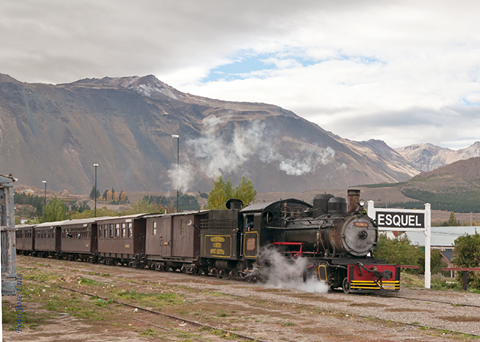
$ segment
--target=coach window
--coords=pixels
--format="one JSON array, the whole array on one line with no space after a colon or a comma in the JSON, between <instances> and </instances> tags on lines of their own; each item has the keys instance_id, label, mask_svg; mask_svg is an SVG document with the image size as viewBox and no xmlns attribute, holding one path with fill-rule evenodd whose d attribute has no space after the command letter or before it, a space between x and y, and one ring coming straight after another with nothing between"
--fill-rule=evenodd
<instances>
[{"instance_id":1,"label":"coach window","mask_svg":"<svg viewBox=\"0 0 480 342\"><path fill-rule=\"evenodd\" d=\"M128 223L129 231L129 237L133 237L133 232L132 223Z\"/></svg>"},{"instance_id":2,"label":"coach window","mask_svg":"<svg viewBox=\"0 0 480 342\"><path fill-rule=\"evenodd\" d=\"M155 220L153 223L153 235L155 236L156 235L156 231L157 223Z\"/></svg>"},{"instance_id":3,"label":"coach window","mask_svg":"<svg viewBox=\"0 0 480 342\"><path fill-rule=\"evenodd\" d=\"M120 237L120 224L117 223L116 226L116 233L115 237Z\"/></svg>"},{"instance_id":4,"label":"coach window","mask_svg":"<svg viewBox=\"0 0 480 342\"><path fill-rule=\"evenodd\" d=\"M113 224L110 224L110 238L113 238L114 236L114 231Z\"/></svg>"}]
</instances>

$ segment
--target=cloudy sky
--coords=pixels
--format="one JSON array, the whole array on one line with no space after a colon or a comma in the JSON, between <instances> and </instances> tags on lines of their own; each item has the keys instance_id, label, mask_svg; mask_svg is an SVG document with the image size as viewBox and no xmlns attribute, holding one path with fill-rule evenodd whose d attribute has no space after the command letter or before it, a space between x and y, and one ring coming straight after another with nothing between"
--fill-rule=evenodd
<instances>
[{"instance_id":1,"label":"cloudy sky","mask_svg":"<svg viewBox=\"0 0 480 342\"><path fill-rule=\"evenodd\" d=\"M245 0L241 1L217 0L140 0L136 1L112 0L41 0L19 0L0 2L0 72L25 82L66 83L80 79L153 74L178 90L217 99L271 103L286 108L336 134L352 140L382 139L393 148L427 142L454 149L463 148L480 139L480 19L480 1L395 1Z\"/></svg>"}]
</instances>

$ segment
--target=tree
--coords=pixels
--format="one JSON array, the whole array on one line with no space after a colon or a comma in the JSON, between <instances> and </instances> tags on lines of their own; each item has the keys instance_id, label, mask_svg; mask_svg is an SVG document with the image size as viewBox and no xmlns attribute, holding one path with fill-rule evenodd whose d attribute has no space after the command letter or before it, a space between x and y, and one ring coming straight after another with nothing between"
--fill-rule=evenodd
<instances>
[{"instance_id":1,"label":"tree","mask_svg":"<svg viewBox=\"0 0 480 342\"><path fill-rule=\"evenodd\" d=\"M420 257L423 252L416 246L412 245L407 235L403 235L390 240L385 234L380 234L375 248L372 255L377 259L385 259L387 264L406 265L418 265Z\"/></svg>"},{"instance_id":2,"label":"tree","mask_svg":"<svg viewBox=\"0 0 480 342\"><path fill-rule=\"evenodd\" d=\"M69 214L69 218L73 220L74 219L78 219L91 218L95 217L95 210L93 210L87 209L80 213L81 212L70 212ZM97 208L96 212L96 216L98 217L111 216L117 216L118 218L119 214L118 211L112 210L110 210L105 207L101 208Z\"/></svg>"},{"instance_id":3,"label":"tree","mask_svg":"<svg viewBox=\"0 0 480 342\"><path fill-rule=\"evenodd\" d=\"M466 235L458 237L455 241L454 254L454 258L452 261L457 267L468 268L473 268L480 267L480 236L476 230L474 235ZM468 285L477 289L480 289L480 274L477 272L468 272ZM463 280L463 271L457 273L457 279L461 284Z\"/></svg>"},{"instance_id":4,"label":"tree","mask_svg":"<svg viewBox=\"0 0 480 342\"><path fill-rule=\"evenodd\" d=\"M213 188L210 191L207 200L207 204L206 209L226 209L226 202L228 199L235 198L242 200L244 207L249 204L255 201L257 193L255 189L252 181L243 176L240 184L238 184L234 189L230 180L228 179L224 183L222 176L215 179Z\"/></svg>"},{"instance_id":5,"label":"tree","mask_svg":"<svg viewBox=\"0 0 480 342\"><path fill-rule=\"evenodd\" d=\"M138 200L132 204L131 208L120 211L122 216L126 215L130 215L144 213L164 213L164 209L160 204L154 203L149 203L147 200L143 199L142 200Z\"/></svg>"},{"instance_id":6,"label":"tree","mask_svg":"<svg viewBox=\"0 0 480 342\"><path fill-rule=\"evenodd\" d=\"M235 192L234 197L238 199L242 200L243 204L244 207L248 205L256 200L257 191L256 191L252 181L249 179L247 179L243 174L242 178L241 183L235 187Z\"/></svg>"},{"instance_id":7,"label":"tree","mask_svg":"<svg viewBox=\"0 0 480 342\"><path fill-rule=\"evenodd\" d=\"M440 273L442 266L442 257L439 249L431 249L430 264L430 266L431 274L435 274ZM425 273L425 253L423 252L419 254L418 264L420 273Z\"/></svg>"},{"instance_id":8,"label":"tree","mask_svg":"<svg viewBox=\"0 0 480 342\"><path fill-rule=\"evenodd\" d=\"M207 201L207 209L226 209L226 204L225 206L227 200L234 197L234 192L231 181L228 178L226 182L223 181L223 177L219 175L219 177L215 179L213 188L210 190Z\"/></svg>"},{"instance_id":9,"label":"tree","mask_svg":"<svg viewBox=\"0 0 480 342\"><path fill-rule=\"evenodd\" d=\"M64 204L55 196L55 198L47 203L46 207L45 208L45 222L48 222L61 221L66 219L66 208Z\"/></svg>"},{"instance_id":10,"label":"tree","mask_svg":"<svg viewBox=\"0 0 480 342\"><path fill-rule=\"evenodd\" d=\"M450 215L450 217L448 222L448 226L456 226L458 225L458 221L457 220L454 212L452 211Z\"/></svg>"},{"instance_id":11,"label":"tree","mask_svg":"<svg viewBox=\"0 0 480 342\"><path fill-rule=\"evenodd\" d=\"M95 186L93 186L91 191L90 195L89 195L91 199L95 199ZM98 189L96 190L97 198L101 197L100 196L100 191Z\"/></svg>"}]
</instances>

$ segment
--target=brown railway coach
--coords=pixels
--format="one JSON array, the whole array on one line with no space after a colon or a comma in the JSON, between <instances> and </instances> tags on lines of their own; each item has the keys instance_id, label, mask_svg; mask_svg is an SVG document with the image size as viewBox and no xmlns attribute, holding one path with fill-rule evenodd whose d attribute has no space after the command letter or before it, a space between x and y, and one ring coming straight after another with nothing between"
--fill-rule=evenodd
<instances>
[{"instance_id":1,"label":"brown railway coach","mask_svg":"<svg viewBox=\"0 0 480 342\"><path fill-rule=\"evenodd\" d=\"M98 232L97 227L97 221L101 218L89 218L85 219L81 219L65 221L61 224L61 245L62 257L63 257L69 260L74 260L81 259L85 261L95 262L97 257L98 247L98 240L97 236Z\"/></svg>"},{"instance_id":2,"label":"brown railway coach","mask_svg":"<svg viewBox=\"0 0 480 342\"><path fill-rule=\"evenodd\" d=\"M17 254L32 255L34 251L34 229L35 225L16 225L16 248Z\"/></svg>"},{"instance_id":3,"label":"brown railway coach","mask_svg":"<svg viewBox=\"0 0 480 342\"><path fill-rule=\"evenodd\" d=\"M42 257L53 256L51 257L57 258L61 255L61 225L66 221L58 221L56 222L46 222L35 226L35 234L34 249L36 254Z\"/></svg>"},{"instance_id":4,"label":"brown railway coach","mask_svg":"<svg viewBox=\"0 0 480 342\"><path fill-rule=\"evenodd\" d=\"M97 219L98 243L98 261L102 261L108 265L116 265L119 263L125 265L130 265L136 267L142 267L145 263L145 221L144 214L143 214Z\"/></svg>"},{"instance_id":5,"label":"brown railway coach","mask_svg":"<svg viewBox=\"0 0 480 342\"><path fill-rule=\"evenodd\" d=\"M146 233L145 252L149 268L165 271L171 268L175 270L183 268L184 271L198 261L200 256L200 221L208 217L208 211L195 211L193 212L185 212L173 214L157 214L145 215L146 223Z\"/></svg>"}]
</instances>

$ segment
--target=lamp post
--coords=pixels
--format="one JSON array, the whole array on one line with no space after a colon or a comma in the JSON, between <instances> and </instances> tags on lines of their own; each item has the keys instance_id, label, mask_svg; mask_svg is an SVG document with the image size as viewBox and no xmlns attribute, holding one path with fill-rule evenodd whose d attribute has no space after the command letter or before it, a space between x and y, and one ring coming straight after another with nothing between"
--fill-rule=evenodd
<instances>
[{"instance_id":1,"label":"lamp post","mask_svg":"<svg viewBox=\"0 0 480 342\"><path fill-rule=\"evenodd\" d=\"M95 204L94 217L96 217L96 213L97 199L97 170L98 164L93 164L95 169L95 183L94 192Z\"/></svg>"},{"instance_id":2,"label":"lamp post","mask_svg":"<svg viewBox=\"0 0 480 342\"><path fill-rule=\"evenodd\" d=\"M172 139L177 139L177 170L176 189L177 194L176 207L176 211L178 214L179 200L179 196L178 185L179 179L178 181L179 169L179 135L172 135Z\"/></svg>"},{"instance_id":3,"label":"lamp post","mask_svg":"<svg viewBox=\"0 0 480 342\"><path fill-rule=\"evenodd\" d=\"M44 199L45 197L44 205L44 209L43 222L45 222L46 208L46 191L47 181L42 181L42 183L44 183L45 187L45 191L44 192L45 196Z\"/></svg>"}]
</instances>

